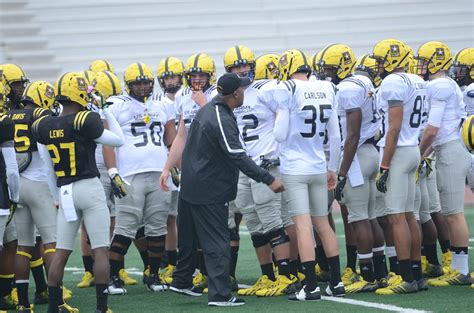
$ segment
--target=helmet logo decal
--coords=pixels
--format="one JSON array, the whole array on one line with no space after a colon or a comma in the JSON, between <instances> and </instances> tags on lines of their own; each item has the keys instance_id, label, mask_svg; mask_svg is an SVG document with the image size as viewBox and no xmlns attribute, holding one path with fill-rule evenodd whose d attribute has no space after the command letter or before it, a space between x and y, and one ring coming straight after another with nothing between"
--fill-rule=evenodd
<instances>
[{"instance_id":1,"label":"helmet logo decal","mask_svg":"<svg viewBox=\"0 0 474 313\"><path fill-rule=\"evenodd\" d=\"M439 60L444 60L445 57L445 53L444 48L436 48L435 53L435 58Z\"/></svg>"},{"instance_id":2,"label":"helmet logo decal","mask_svg":"<svg viewBox=\"0 0 474 313\"><path fill-rule=\"evenodd\" d=\"M268 71L273 74L277 69L277 68L276 64L272 61L269 63L268 63L266 67L267 67Z\"/></svg>"},{"instance_id":3,"label":"helmet logo decal","mask_svg":"<svg viewBox=\"0 0 474 313\"><path fill-rule=\"evenodd\" d=\"M285 54L283 55L282 55L279 62L281 64L279 65L283 67L286 66L288 64L287 55Z\"/></svg>"},{"instance_id":4,"label":"helmet logo decal","mask_svg":"<svg viewBox=\"0 0 474 313\"><path fill-rule=\"evenodd\" d=\"M399 45L390 45L390 52L392 57L399 57L400 55L400 49Z\"/></svg>"},{"instance_id":5,"label":"helmet logo decal","mask_svg":"<svg viewBox=\"0 0 474 313\"><path fill-rule=\"evenodd\" d=\"M350 53L347 51L346 51L342 53L343 61L344 59L344 64L350 64L352 62Z\"/></svg>"},{"instance_id":6,"label":"helmet logo decal","mask_svg":"<svg viewBox=\"0 0 474 313\"><path fill-rule=\"evenodd\" d=\"M46 86L46 89L44 95L47 97L52 99L54 96L54 89L50 86Z\"/></svg>"},{"instance_id":7,"label":"helmet logo decal","mask_svg":"<svg viewBox=\"0 0 474 313\"><path fill-rule=\"evenodd\" d=\"M87 85L85 79L82 77L78 77L76 78L77 80L78 90L85 91L87 90Z\"/></svg>"}]
</instances>

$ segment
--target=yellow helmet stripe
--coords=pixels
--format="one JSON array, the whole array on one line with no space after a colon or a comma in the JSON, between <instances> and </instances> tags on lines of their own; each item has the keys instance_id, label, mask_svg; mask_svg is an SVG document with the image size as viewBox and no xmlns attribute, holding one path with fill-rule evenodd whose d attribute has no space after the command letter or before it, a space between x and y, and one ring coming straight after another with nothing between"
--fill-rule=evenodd
<instances>
[{"instance_id":1,"label":"yellow helmet stripe","mask_svg":"<svg viewBox=\"0 0 474 313\"><path fill-rule=\"evenodd\" d=\"M165 73L167 73L169 69L169 64L168 66L169 58L168 56L165 60Z\"/></svg>"},{"instance_id":2,"label":"yellow helmet stripe","mask_svg":"<svg viewBox=\"0 0 474 313\"><path fill-rule=\"evenodd\" d=\"M202 53L198 53L195 58L193 66L195 68L199 67L198 66L199 58L201 54Z\"/></svg>"},{"instance_id":3,"label":"yellow helmet stripe","mask_svg":"<svg viewBox=\"0 0 474 313\"><path fill-rule=\"evenodd\" d=\"M107 71L104 71L104 74L107 76L110 81L112 88L113 95L116 95L117 91L116 93L116 87L113 79Z\"/></svg>"},{"instance_id":4,"label":"yellow helmet stripe","mask_svg":"<svg viewBox=\"0 0 474 313\"><path fill-rule=\"evenodd\" d=\"M468 49L469 48L464 48L458 52L455 56L454 62L457 62L459 57L463 51Z\"/></svg>"},{"instance_id":5,"label":"yellow helmet stripe","mask_svg":"<svg viewBox=\"0 0 474 313\"><path fill-rule=\"evenodd\" d=\"M61 95L61 92L62 82L64 78L68 73L66 73L62 75L59 79L58 83L58 87L57 94L60 95Z\"/></svg>"},{"instance_id":6,"label":"yellow helmet stripe","mask_svg":"<svg viewBox=\"0 0 474 313\"><path fill-rule=\"evenodd\" d=\"M242 58L240 48L237 44L235 47L236 52L237 60L241 60Z\"/></svg>"}]
</instances>

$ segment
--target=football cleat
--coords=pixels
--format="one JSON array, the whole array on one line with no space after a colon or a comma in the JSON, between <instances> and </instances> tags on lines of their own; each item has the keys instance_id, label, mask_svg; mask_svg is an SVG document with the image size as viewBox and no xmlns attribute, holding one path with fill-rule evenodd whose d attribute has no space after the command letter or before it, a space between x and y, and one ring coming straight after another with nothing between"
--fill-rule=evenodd
<instances>
[{"instance_id":1,"label":"football cleat","mask_svg":"<svg viewBox=\"0 0 474 313\"><path fill-rule=\"evenodd\" d=\"M430 279L428 281L428 285L435 287L444 287L458 285L470 285L472 284L472 280L470 274L464 275L460 273L459 273L457 269L455 269L448 273L436 278Z\"/></svg>"},{"instance_id":2,"label":"football cleat","mask_svg":"<svg viewBox=\"0 0 474 313\"><path fill-rule=\"evenodd\" d=\"M327 282L330 281L330 273L327 271L322 270L319 265L320 264L316 264L315 269L317 281L323 282Z\"/></svg>"},{"instance_id":3,"label":"football cleat","mask_svg":"<svg viewBox=\"0 0 474 313\"><path fill-rule=\"evenodd\" d=\"M31 305L28 307L22 305L18 305L20 306L17 306L17 313L33 313L34 311L33 305Z\"/></svg>"},{"instance_id":4,"label":"football cleat","mask_svg":"<svg viewBox=\"0 0 474 313\"><path fill-rule=\"evenodd\" d=\"M384 288L380 288L375 291L376 294L381 295L392 295L397 294L414 293L418 291L418 286L416 281L410 282L410 283L403 280L403 278L399 275L395 275L395 276L391 278L391 282L388 287Z\"/></svg>"},{"instance_id":5,"label":"football cleat","mask_svg":"<svg viewBox=\"0 0 474 313\"><path fill-rule=\"evenodd\" d=\"M365 292L373 292L377 289L380 288L378 282L371 282L365 281L361 276L358 281L346 286L345 285L345 290L346 294L360 293ZM382 288L386 287L389 284L384 284Z\"/></svg>"},{"instance_id":6,"label":"football cleat","mask_svg":"<svg viewBox=\"0 0 474 313\"><path fill-rule=\"evenodd\" d=\"M39 292L35 292L34 300L34 304L40 305L43 304L47 304L48 302L48 298L49 294L48 290L45 290L45 291L38 293Z\"/></svg>"},{"instance_id":7,"label":"football cleat","mask_svg":"<svg viewBox=\"0 0 474 313\"><path fill-rule=\"evenodd\" d=\"M194 285L193 286L186 288L180 288L172 286L168 289L174 292L190 296L195 296L193 297L201 296L203 292L204 291L200 288Z\"/></svg>"},{"instance_id":8,"label":"football cleat","mask_svg":"<svg viewBox=\"0 0 474 313\"><path fill-rule=\"evenodd\" d=\"M267 275L262 275L256 282L254 285L248 288L238 290L237 294L241 296L246 296L255 295L257 291L268 288L272 286L274 282L273 281L269 279Z\"/></svg>"},{"instance_id":9,"label":"football cleat","mask_svg":"<svg viewBox=\"0 0 474 313\"><path fill-rule=\"evenodd\" d=\"M166 291L168 288L168 286L162 281L161 280L158 274L152 274L148 277L147 281L146 286L148 290L156 292L162 291Z\"/></svg>"},{"instance_id":10,"label":"football cleat","mask_svg":"<svg viewBox=\"0 0 474 313\"><path fill-rule=\"evenodd\" d=\"M172 265L168 265L160 271L160 277L162 281L169 285L170 284L172 283L172 276L176 266Z\"/></svg>"},{"instance_id":11,"label":"football cleat","mask_svg":"<svg viewBox=\"0 0 474 313\"><path fill-rule=\"evenodd\" d=\"M452 255L451 251L448 251L442 254L442 265L444 274L448 274L449 273L451 269L452 259Z\"/></svg>"},{"instance_id":12,"label":"football cleat","mask_svg":"<svg viewBox=\"0 0 474 313\"><path fill-rule=\"evenodd\" d=\"M64 303L58 307L58 309L59 313L79 313L79 309L71 307L71 306L66 303Z\"/></svg>"},{"instance_id":13,"label":"football cleat","mask_svg":"<svg viewBox=\"0 0 474 313\"><path fill-rule=\"evenodd\" d=\"M336 286L334 286L330 283L329 282L326 288L324 294L327 296L340 297L344 297L345 295L345 289L344 285L341 280Z\"/></svg>"},{"instance_id":14,"label":"football cleat","mask_svg":"<svg viewBox=\"0 0 474 313\"><path fill-rule=\"evenodd\" d=\"M123 286L123 284L119 277L117 276L112 276L107 289L107 293L110 295L124 295L127 291Z\"/></svg>"},{"instance_id":15,"label":"football cleat","mask_svg":"<svg viewBox=\"0 0 474 313\"><path fill-rule=\"evenodd\" d=\"M421 261L422 273L424 274L426 270L428 262L426 256L422 255L421 257Z\"/></svg>"},{"instance_id":16,"label":"football cleat","mask_svg":"<svg viewBox=\"0 0 474 313\"><path fill-rule=\"evenodd\" d=\"M6 295L8 296L1 297L0 300L0 310L13 310L16 308L16 304L11 297L11 295Z\"/></svg>"},{"instance_id":17,"label":"football cleat","mask_svg":"<svg viewBox=\"0 0 474 313\"><path fill-rule=\"evenodd\" d=\"M207 276L203 275L200 271L193 279L193 285L194 285L202 289L206 288L207 286Z\"/></svg>"},{"instance_id":18,"label":"football cleat","mask_svg":"<svg viewBox=\"0 0 474 313\"><path fill-rule=\"evenodd\" d=\"M389 272L387 276L387 282L388 286L389 286L395 282L396 282L398 277L397 277L398 275L397 274L393 272Z\"/></svg>"},{"instance_id":19,"label":"football cleat","mask_svg":"<svg viewBox=\"0 0 474 313\"><path fill-rule=\"evenodd\" d=\"M146 284L146 281L150 274L150 267L149 264L143 272L143 279L142 277L143 284Z\"/></svg>"},{"instance_id":20,"label":"football cleat","mask_svg":"<svg viewBox=\"0 0 474 313\"><path fill-rule=\"evenodd\" d=\"M377 290L379 288L384 288L388 286L389 285L388 280L389 279L385 277L383 278L382 278L376 281L377 286Z\"/></svg>"},{"instance_id":21,"label":"football cleat","mask_svg":"<svg viewBox=\"0 0 474 313\"><path fill-rule=\"evenodd\" d=\"M278 275L275 282L269 287L260 290L255 293L258 297L264 297L281 296L297 292L297 287L298 280L295 276L291 275L289 278L283 275Z\"/></svg>"},{"instance_id":22,"label":"football cleat","mask_svg":"<svg viewBox=\"0 0 474 313\"><path fill-rule=\"evenodd\" d=\"M90 287L94 285L94 277L92 273L87 271L86 271L82 277L81 281L75 286L78 288L86 288Z\"/></svg>"},{"instance_id":23,"label":"football cleat","mask_svg":"<svg viewBox=\"0 0 474 313\"><path fill-rule=\"evenodd\" d=\"M120 269L119 273L119 277L124 283L124 285L135 285L137 284L137 280L134 279L129 276L128 272L124 269Z\"/></svg>"},{"instance_id":24,"label":"football cleat","mask_svg":"<svg viewBox=\"0 0 474 313\"><path fill-rule=\"evenodd\" d=\"M313 291L309 291L305 290L305 285L301 290L293 294L288 297L288 300L293 301L317 301L321 300L321 294L319 286L316 287Z\"/></svg>"},{"instance_id":25,"label":"football cleat","mask_svg":"<svg viewBox=\"0 0 474 313\"><path fill-rule=\"evenodd\" d=\"M71 299L72 297L72 291L67 288L67 287L64 286L62 287L63 291L63 300L66 301Z\"/></svg>"},{"instance_id":26,"label":"football cleat","mask_svg":"<svg viewBox=\"0 0 474 313\"><path fill-rule=\"evenodd\" d=\"M347 286L354 283L359 282L359 276L356 272L355 274L350 267L346 267L341 277L341 281L343 282L344 286Z\"/></svg>"},{"instance_id":27,"label":"football cleat","mask_svg":"<svg viewBox=\"0 0 474 313\"><path fill-rule=\"evenodd\" d=\"M208 302L208 306L225 307L236 306L240 306L245 304L245 301L242 299L232 296L231 297L229 300L225 301L210 301Z\"/></svg>"},{"instance_id":28,"label":"football cleat","mask_svg":"<svg viewBox=\"0 0 474 313\"><path fill-rule=\"evenodd\" d=\"M14 303L18 304L19 300L18 299L18 293L17 288L12 288L11 295L11 297Z\"/></svg>"},{"instance_id":29,"label":"football cleat","mask_svg":"<svg viewBox=\"0 0 474 313\"><path fill-rule=\"evenodd\" d=\"M423 271L423 276L431 278L436 277L438 277L444 274L444 273L443 269L441 265L435 265L428 263L427 262L425 268Z\"/></svg>"},{"instance_id":30,"label":"football cleat","mask_svg":"<svg viewBox=\"0 0 474 313\"><path fill-rule=\"evenodd\" d=\"M421 279L417 281L418 291L427 291L428 289L428 279L424 278L421 278Z\"/></svg>"}]
</instances>

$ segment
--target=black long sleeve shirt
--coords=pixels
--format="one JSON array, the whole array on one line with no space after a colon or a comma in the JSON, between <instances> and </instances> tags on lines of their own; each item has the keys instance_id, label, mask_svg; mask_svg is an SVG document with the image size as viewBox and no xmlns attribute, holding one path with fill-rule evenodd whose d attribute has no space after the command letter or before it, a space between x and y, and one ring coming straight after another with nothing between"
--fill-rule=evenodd
<instances>
[{"instance_id":1,"label":"black long sleeve shirt","mask_svg":"<svg viewBox=\"0 0 474 313\"><path fill-rule=\"evenodd\" d=\"M180 195L185 201L196 204L212 204L228 202L236 198L239 170L257 182L262 182L268 185L276 179L266 171L258 166L250 159L242 145L238 128L235 117L231 109L225 104L220 96L216 96L211 101L198 111L190 127L182 159L181 189Z\"/></svg>"}]
</instances>

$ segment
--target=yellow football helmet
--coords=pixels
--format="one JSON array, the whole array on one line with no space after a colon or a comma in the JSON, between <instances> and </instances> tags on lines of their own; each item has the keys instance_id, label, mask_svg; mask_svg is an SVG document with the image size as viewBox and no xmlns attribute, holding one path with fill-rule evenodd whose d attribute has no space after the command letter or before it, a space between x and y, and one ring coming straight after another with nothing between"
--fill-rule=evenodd
<instances>
[{"instance_id":1,"label":"yellow football helmet","mask_svg":"<svg viewBox=\"0 0 474 313\"><path fill-rule=\"evenodd\" d=\"M11 83L18 82L23 82L28 83L29 81L28 77L20 66L15 64L3 64L2 67L2 75L3 79L5 82L5 84L11 85Z\"/></svg>"},{"instance_id":2,"label":"yellow football helmet","mask_svg":"<svg viewBox=\"0 0 474 313\"><path fill-rule=\"evenodd\" d=\"M417 66L418 68L418 74L424 75L427 74L434 74L440 71L448 71L452 63L452 55L448 46L442 42L436 41L430 41L420 46L417 53L416 58L418 62Z\"/></svg>"},{"instance_id":3,"label":"yellow football helmet","mask_svg":"<svg viewBox=\"0 0 474 313\"><path fill-rule=\"evenodd\" d=\"M26 88L21 99L22 103L32 103L44 109L51 109L55 101L55 91L53 85L45 81L36 81L28 85Z\"/></svg>"},{"instance_id":4,"label":"yellow football helmet","mask_svg":"<svg viewBox=\"0 0 474 313\"><path fill-rule=\"evenodd\" d=\"M167 57L161 60L158 66L157 72L157 76L160 86L165 92L170 93L175 93L181 88L184 75L184 68L183 64L179 58L173 57ZM178 85L169 86L165 86L164 78L172 76L179 76L180 78Z\"/></svg>"},{"instance_id":5,"label":"yellow football helmet","mask_svg":"<svg viewBox=\"0 0 474 313\"><path fill-rule=\"evenodd\" d=\"M18 105L21 100L21 97L26 87L29 82L29 80L22 68L18 65L9 63L10 64L3 64L2 67L1 73L4 86L4 98L5 102L9 107L11 103Z\"/></svg>"},{"instance_id":6,"label":"yellow football helmet","mask_svg":"<svg viewBox=\"0 0 474 313\"><path fill-rule=\"evenodd\" d=\"M405 68L409 62L410 48L405 44L401 41L394 39L386 39L379 42L374 46L373 51L371 57L377 60L378 67L384 66L383 67L385 73L389 73L393 72L396 68Z\"/></svg>"},{"instance_id":7,"label":"yellow football helmet","mask_svg":"<svg viewBox=\"0 0 474 313\"><path fill-rule=\"evenodd\" d=\"M464 48L455 55L451 69L451 75L456 81L461 86L469 85L474 79L474 48Z\"/></svg>"},{"instance_id":8,"label":"yellow football helmet","mask_svg":"<svg viewBox=\"0 0 474 313\"><path fill-rule=\"evenodd\" d=\"M60 76L55 85L55 100L59 102L66 101L72 101L78 103L83 107L87 107L90 99L88 93L89 84L82 72L70 72L64 74Z\"/></svg>"},{"instance_id":9,"label":"yellow football helmet","mask_svg":"<svg viewBox=\"0 0 474 313\"><path fill-rule=\"evenodd\" d=\"M474 115L471 115L467 117L462 126L462 139L464 143L468 150L472 153L474 150Z\"/></svg>"},{"instance_id":10,"label":"yellow football helmet","mask_svg":"<svg viewBox=\"0 0 474 313\"><path fill-rule=\"evenodd\" d=\"M89 85L91 85L95 78L97 73L90 70L85 70L80 73L87 79L88 86Z\"/></svg>"},{"instance_id":11,"label":"yellow football helmet","mask_svg":"<svg viewBox=\"0 0 474 313\"><path fill-rule=\"evenodd\" d=\"M191 73L203 73L207 74L209 78L207 85L211 85L215 84L216 80L216 69L214 61L211 57L206 54L202 53L197 53L199 54L195 54L188 58L185 68L185 78L187 85L191 87ZM203 88L206 89L206 86Z\"/></svg>"},{"instance_id":12,"label":"yellow football helmet","mask_svg":"<svg viewBox=\"0 0 474 313\"><path fill-rule=\"evenodd\" d=\"M291 49L284 52L280 57L278 62L279 80L281 81L285 81L291 78L291 75L298 73L306 73L308 78L311 74L312 70L310 64L309 64L307 55L302 51L297 49Z\"/></svg>"},{"instance_id":13,"label":"yellow football helmet","mask_svg":"<svg viewBox=\"0 0 474 313\"><path fill-rule=\"evenodd\" d=\"M350 47L344 44L333 44L324 48L319 55L316 62L317 63L318 71L320 77L330 77L335 84L344 79L351 74L351 71L356 61L355 55Z\"/></svg>"},{"instance_id":14,"label":"yellow football helmet","mask_svg":"<svg viewBox=\"0 0 474 313\"><path fill-rule=\"evenodd\" d=\"M317 73L319 71L319 67L317 63L317 62L320 57L322 51L318 51L317 53L313 54L313 56L311 58L311 66L314 73Z\"/></svg>"},{"instance_id":15,"label":"yellow football helmet","mask_svg":"<svg viewBox=\"0 0 474 313\"><path fill-rule=\"evenodd\" d=\"M354 65L352 73L353 72L354 73L358 71L362 71L367 73L371 79L375 87L378 87L381 83L381 79L377 74L377 67L376 60L372 58L369 54L365 54L360 57L357 60Z\"/></svg>"},{"instance_id":16,"label":"yellow football helmet","mask_svg":"<svg viewBox=\"0 0 474 313\"><path fill-rule=\"evenodd\" d=\"M105 71L114 72L114 68L107 60L101 59L97 59L99 60L95 60L90 64L89 69L90 70L94 72L98 72Z\"/></svg>"},{"instance_id":17,"label":"yellow football helmet","mask_svg":"<svg viewBox=\"0 0 474 313\"><path fill-rule=\"evenodd\" d=\"M255 70L255 58L254 54L252 50L246 46L242 45L236 45L236 46L229 48L226 52L224 56L224 66L226 71L231 73L231 69L235 66L243 65L247 64L251 66L251 70Z\"/></svg>"},{"instance_id":18,"label":"yellow football helmet","mask_svg":"<svg viewBox=\"0 0 474 313\"><path fill-rule=\"evenodd\" d=\"M150 89L145 92L149 94L143 96L147 96L152 93L153 89L154 79L152 70L144 63L137 62L133 63L126 68L124 74L125 89L127 93L131 94L130 88L130 84L140 81L145 82L150 82Z\"/></svg>"},{"instance_id":19,"label":"yellow football helmet","mask_svg":"<svg viewBox=\"0 0 474 313\"><path fill-rule=\"evenodd\" d=\"M92 84L93 86L93 90L97 92L105 99L109 98L109 97L121 94L121 84L119 78L112 72L107 71L104 71L96 73L95 79Z\"/></svg>"},{"instance_id":20,"label":"yellow football helmet","mask_svg":"<svg viewBox=\"0 0 474 313\"><path fill-rule=\"evenodd\" d=\"M276 54L266 54L258 57L255 61L255 75L254 80L266 79L278 79L279 75L278 70L278 62L279 56Z\"/></svg>"}]
</instances>

